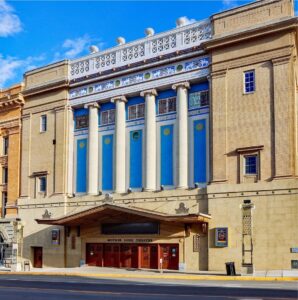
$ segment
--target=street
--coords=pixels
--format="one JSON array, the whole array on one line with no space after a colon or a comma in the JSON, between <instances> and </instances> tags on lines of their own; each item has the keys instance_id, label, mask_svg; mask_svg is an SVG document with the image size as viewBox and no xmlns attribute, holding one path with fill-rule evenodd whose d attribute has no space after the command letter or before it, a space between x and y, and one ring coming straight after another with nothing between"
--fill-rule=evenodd
<instances>
[{"instance_id":1,"label":"street","mask_svg":"<svg viewBox=\"0 0 298 300\"><path fill-rule=\"evenodd\" d=\"M8 275L0 275L0 291L1 299L19 300L38 300L42 299L46 300L89 299L154 299L193 299L208 300L212 299L227 300L235 299L239 300L282 299L298 299L298 282L277 282L269 281L265 282L255 281L193 281L150 279L126 279L121 280L78 277L50 276Z\"/></svg>"}]
</instances>

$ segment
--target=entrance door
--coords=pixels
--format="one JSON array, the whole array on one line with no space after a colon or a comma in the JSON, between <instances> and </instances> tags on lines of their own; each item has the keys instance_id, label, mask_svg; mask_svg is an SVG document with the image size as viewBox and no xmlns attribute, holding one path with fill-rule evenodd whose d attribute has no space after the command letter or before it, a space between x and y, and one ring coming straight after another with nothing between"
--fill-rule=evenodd
<instances>
[{"instance_id":1,"label":"entrance door","mask_svg":"<svg viewBox=\"0 0 298 300\"><path fill-rule=\"evenodd\" d=\"M158 260L157 245L141 245L141 268L156 269L158 268Z\"/></svg>"},{"instance_id":2,"label":"entrance door","mask_svg":"<svg viewBox=\"0 0 298 300\"><path fill-rule=\"evenodd\" d=\"M43 247L33 247L33 250L34 254L33 252L34 258L33 267L36 268L42 268L43 261L42 248Z\"/></svg>"},{"instance_id":3,"label":"entrance door","mask_svg":"<svg viewBox=\"0 0 298 300\"><path fill-rule=\"evenodd\" d=\"M104 244L104 266L107 267L114 267L119 268L120 266L120 245L118 244Z\"/></svg>"},{"instance_id":4,"label":"entrance door","mask_svg":"<svg viewBox=\"0 0 298 300\"><path fill-rule=\"evenodd\" d=\"M102 244L98 244L95 243L91 244L86 244L86 263L91 266L98 266L102 267L102 258L103 246Z\"/></svg>"},{"instance_id":5,"label":"entrance door","mask_svg":"<svg viewBox=\"0 0 298 300\"><path fill-rule=\"evenodd\" d=\"M121 267L126 268L138 268L138 246L136 245L122 244L121 247Z\"/></svg>"},{"instance_id":6,"label":"entrance door","mask_svg":"<svg viewBox=\"0 0 298 300\"><path fill-rule=\"evenodd\" d=\"M167 269L178 270L179 260L179 246L176 244L172 244L174 245L161 245L161 257L163 261L162 265L163 267L163 269Z\"/></svg>"}]
</instances>

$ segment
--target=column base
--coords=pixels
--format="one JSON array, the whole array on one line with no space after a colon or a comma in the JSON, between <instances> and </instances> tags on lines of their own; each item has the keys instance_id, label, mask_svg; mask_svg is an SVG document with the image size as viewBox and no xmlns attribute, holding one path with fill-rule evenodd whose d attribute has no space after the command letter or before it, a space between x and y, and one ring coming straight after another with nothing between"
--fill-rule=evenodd
<instances>
[{"instance_id":1,"label":"column base","mask_svg":"<svg viewBox=\"0 0 298 300\"><path fill-rule=\"evenodd\" d=\"M144 187L143 192L155 192L156 190L157 189L145 188Z\"/></svg>"},{"instance_id":2,"label":"column base","mask_svg":"<svg viewBox=\"0 0 298 300\"><path fill-rule=\"evenodd\" d=\"M177 186L176 189L179 190L186 190L190 188L187 186Z\"/></svg>"}]
</instances>

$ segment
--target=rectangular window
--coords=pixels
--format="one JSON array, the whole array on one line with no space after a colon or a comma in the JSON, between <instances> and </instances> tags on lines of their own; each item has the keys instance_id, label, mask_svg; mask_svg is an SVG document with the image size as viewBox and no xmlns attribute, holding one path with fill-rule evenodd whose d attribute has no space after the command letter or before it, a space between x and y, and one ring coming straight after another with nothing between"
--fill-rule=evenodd
<instances>
[{"instance_id":1,"label":"rectangular window","mask_svg":"<svg viewBox=\"0 0 298 300\"><path fill-rule=\"evenodd\" d=\"M189 109L199 108L210 105L209 104L209 92L207 89L206 91L202 91L190 93L189 96Z\"/></svg>"},{"instance_id":2,"label":"rectangular window","mask_svg":"<svg viewBox=\"0 0 298 300\"><path fill-rule=\"evenodd\" d=\"M244 72L244 92L247 93L253 93L255 90L255 71L253 70L248 71Z\"/></svg>"},{"instance_id":3,"label":"rectangular window","mask_svg":"<svg viewBox=\"0 0 298 300\"><path fill-rule=\"evenodd\" d=\"M2 217L4 218L6 214L7 197L7 192L2 192Z\"/></svg>"},{"instance_id":4,"label":"rectangular window","mask_svg":"<svg viewBox=\"0 0 298 300\"><path fill-rule=\"evenodd\" d=\"M7 167L3 167L2 170L2 182L3 184L7 184L8 182L8 169Z\"/></svg>"},{"instance_id":5,"label":"rectangular window","mask_svg":"<svg viewBox=\"0 0 298 300\"><path fill-rule=\"evenodd\" d=\"M249 156L245 156L245 174L248 175L256 175L257 173L257 164L258 162L257 155L247 155Z\"/></svg>"},{"instance_id":6,"label":"rectangular window","mask_svg":"<svg viewBox=\"0 0 298 300\"><path fill-rule=\"evenodd\" d=\"M75 121L75 129L78 129L87 128L89 124L88 115L84 115L80 116L76 116Z\"/></svg>"},{"instance_id":7,"label":"rectangular window","mask_svg":"<svg viewBox=\"0 0 298 300\"><path fill-rule=\"evenodd\" d=\"M46 177L44 176L40 177L39 178L39 192L41 192L46 193L47 183Z\"/></svg>"},{"instance_id":8,"label":"rectangular window","mask_svg":"<svg viewBox=\"0 0 298 300\"><path fill-rule=\"evenodd\" d=\"M170 97L172 98L163 99L159 100L158 103L158 113L160 114L164 114L174 112L176 112L176 97Z\"/></svg>"},{"instance_id":9,"label":"rectangular window","mask_svg":"<svg viewBox=\"0 0 298 300\"><path fill-rule=\"evenodd\" d=\"M42 115L40 118L40 132L46 132L47 130L47 115Z\"/></svg>"},{"instance_id":10,"label":"rectangular window","mask_svg":"<svg viewBox=\"0 0 298 300\"><path fill-rule=\"evenodd\" d=\"M115 110L113 109L109 110L106 111L102 112L101 113L101 125L103 125L114 124L115 122Z\"/></svg>"},{"instance_id":11,"label":"rectangular window","mask_svg":"<svg viewBox=\"0 0 298 300\"><path fill-rule=\"evenodd\" d=\"M142 118L144 118L145 106L142 102L141 104L133 105L129 106L128 109L128 119L131 120Z\"/></svg>"},{"instance_id":12,"label":"rectangular window","mask_svg":"<svg viewBox=\"0 0 298 300\"><path fill-rule=\"evenodd\" d=\"M3 137L3 155L7 155L8 153L8 149L9 141L8 137Z\"/></svg>"}]
</instances>

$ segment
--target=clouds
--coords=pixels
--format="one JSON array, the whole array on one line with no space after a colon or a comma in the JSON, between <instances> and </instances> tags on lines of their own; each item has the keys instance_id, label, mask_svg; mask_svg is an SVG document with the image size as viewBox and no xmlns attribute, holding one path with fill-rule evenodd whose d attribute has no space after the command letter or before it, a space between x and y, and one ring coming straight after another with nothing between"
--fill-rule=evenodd
<instances>
[{"instance_id":1,"label":"clouds","mask_svg":"<svg viewBox=\"0 0 298 300\"><path fill-rule=\"evenodd\" d=\"M88 45L90 45L91 41L91 40L88 35L84 35L84 36L74 39L66 39L61 47L67 51L64 54L65 57L71 59L76 57L80 54L87 49Z\"/></svg>"},{"instance_id":2,"label":"clouds","mask_svg":"<svg viewBox=\"0 0 298 300\"><path fill-rule=\"evenodd\" d=\"M237 0L223 0L222 2L224 10L225 9L229 9L235 7L239 5Z\"/></svg>"},{"instance_id":3,"label":"clouds","mask_svg":"<svg viewBox=\"0 0 298 300\"><path fill-rule=\"evenodd\" d=\"M22 73L31 69L32 69L36 68L36 64L43 62L46 56L42 55L35 57L30 56L24 59L20 59L16 57L8 56L4 57L4 56L0 54L0 87L3 87L7 82L15 79L19 77L20 76L20 72Z\"/></svg>"},{"instance_id":4,"label":"clouds","mask_svg":"<svg viewBox=\"0 0 298 300\"><path fill-rule=\"evenodd\" d=\"M18 16L14 13L14 9L3 0L0 0L0 37L6 37L17 33L21 31L22 31L22 25L20 20Z\"/></svg>"}]
</instances>

